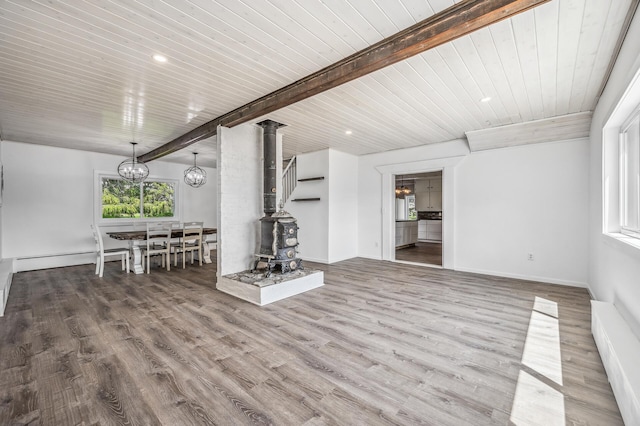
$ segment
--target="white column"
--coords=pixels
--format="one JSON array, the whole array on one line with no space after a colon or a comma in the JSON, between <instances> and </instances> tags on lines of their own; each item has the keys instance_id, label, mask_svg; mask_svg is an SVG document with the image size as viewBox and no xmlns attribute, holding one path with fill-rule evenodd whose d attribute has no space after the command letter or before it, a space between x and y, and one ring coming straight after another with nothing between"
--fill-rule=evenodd
<instances>
[{"instance_id":1,"label":"white column","mask_svg":"<svg viewBox=\"0 0 640 426\"><path fill-rule=\"evenodd\" d=\"M246 124L232 128L218 127L217 134L218 208L218 248L217 252L218 258L217 273L218 277L250 269L259 241L259 220L262 214L262 128L251 124Z\"/></svg>"}]
</instances>

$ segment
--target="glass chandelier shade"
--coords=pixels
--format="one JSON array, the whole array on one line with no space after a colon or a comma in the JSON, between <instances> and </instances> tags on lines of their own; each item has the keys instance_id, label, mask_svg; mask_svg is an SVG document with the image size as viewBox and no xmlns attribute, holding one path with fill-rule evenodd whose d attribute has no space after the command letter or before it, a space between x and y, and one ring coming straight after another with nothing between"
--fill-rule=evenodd
<instances>
[{"instance_id":1,"label":"glass chandelier shade","mask_svg":"<svg viewBox=\"0 0 640 426\"><path fill-rule=\"evenodd\" d=\"M206 183L207 178L206 171L196 165L196 159L197 153L194 153L194 165L185 170L184 175L184 180L186 184L192 187L196 188L201 186Z\"/></svg>"},{"instance_id":2,"label":"glass chandelier shade","mask_svg":"<svg viewBox=\"0 0 640 426\"><path fill-rule=\"evenodd\" d=\"M118 174L124 179L130 182L137 183L143 182L149 175L149 171L148 167L145 163L137 161L135 153L135 145L138 143L132 142L133 150L133 154L131 159L127 159L120 163L118 167Z\"/></svg>"}]
</instances>

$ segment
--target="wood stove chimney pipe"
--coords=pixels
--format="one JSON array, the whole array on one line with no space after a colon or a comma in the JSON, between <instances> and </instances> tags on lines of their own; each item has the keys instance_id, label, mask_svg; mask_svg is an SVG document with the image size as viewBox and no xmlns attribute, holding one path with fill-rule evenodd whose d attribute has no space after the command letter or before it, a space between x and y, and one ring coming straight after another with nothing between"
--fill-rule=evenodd
<instances>
[{"instance_id":1,"label":"wood stove chimney pipe","mask_svg":"<svg viewBox=\"0 0 640 426\"><path fill-rule=\"evenodd\" d=\"M276 133L277 129L284 125L271 120L266 120L258 123L263 129L263 155L264 159L263 170L263 208L265 215L270 215L276 212L276 160Z\"/></svg>"}]
</instances>

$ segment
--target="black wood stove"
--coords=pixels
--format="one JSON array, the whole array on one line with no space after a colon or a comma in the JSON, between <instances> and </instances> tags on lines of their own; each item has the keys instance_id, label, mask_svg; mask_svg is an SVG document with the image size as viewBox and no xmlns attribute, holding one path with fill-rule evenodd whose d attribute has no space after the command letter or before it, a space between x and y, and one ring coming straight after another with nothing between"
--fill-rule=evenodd
<instances>
[{"instance_id":1,"label":"black wood stove","mask_svg":"<svg viewBox=\"0 0 640 426\"><path fill-rule=\"evenodd\" d=\"M282 124L269 120L258 123L264 130L263 142L264 160L263 180L264 186L263 200L265 216L260 219L261 225L261 239L259 253L256 253L256 260L251 271L266 270L265 277L269 277L274 270L278 270L282 273L287 273L302 268L301 259L297 258L298 234L297 220L284 210L281 202L279 212L275 210L276 192L275 182L276 178L276 130Z\"/></svg>"},{"instance_id":2,"label":"black wood stove","mask_svg":"<svg viewBox=\"0 0 640 426\"><path fill-rule=\"evenodd\" d=\"M266 216L261 219L261 239L260 252L256 254L257 259L252 270L266 269L265 277L270 276L273 269L278 270L282 273L286 273L299 269L303 269L302 264L302 259L297 258L297 251L298 241L297 234L298 228L296 219L292 217L289 213L282 209L270 216Z\"/></svg>"}]
</instances>

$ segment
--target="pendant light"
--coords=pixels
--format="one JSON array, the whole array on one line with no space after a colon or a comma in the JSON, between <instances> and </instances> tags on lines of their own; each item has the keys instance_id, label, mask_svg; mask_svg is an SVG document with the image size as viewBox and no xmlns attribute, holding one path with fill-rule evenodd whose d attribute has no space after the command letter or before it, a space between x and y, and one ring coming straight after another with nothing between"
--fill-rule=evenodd
<instances>
[{"instance_id":1,"label":"pendant light","mask_svg":"<svg viewBox=\"0 0 640 426\"><path fill-rule=\"evenodd\" d=\"M197 166L196 160L197 152L194 152L194 165L184 171L184 179L186 184L192 187L197 188L205 184L207 179L205 171L201 168Z\"/></svg>"},{"instance_id":2,"label":"pendant light","mask_svg":"<svg viewBox=\"0 0 640 426\"><path fill-rule=\"evenodd\" d=\"M410 194L411 192L410 188L404 186L404 178L405 177L401 176L402 181L401 182L401 187L396 187L395 192L398 195L403 195Z\"/></svg>"},{"instance_id":3,"label":"pendant light","mask_svg":"<svg viewBox=\"0 0 640 426\"><path fill-rule=\"evenodd\" d=\"M395 191L396 195L399 195L403 194L403 187L404 189L403 180L402 183L402 187L398 187L397 184L397 180L396 182L396 186Z\"/></svg>"},{"instance_id":4,"label":"pendant light","mask_svg":"<svg viewBox=\"0 0 640 426\"><path fill-rule=\"evenodd\" d=\"M149 170L146 164L137 160L135 153L135 148L136 142L130 142L133 147L133 154L131 160L127 159L120 163L118 167L118 174L124 179L130 182L134 183L138 183L142 182L147 178L149 174Z\"/></svg>"}]
</instances>

